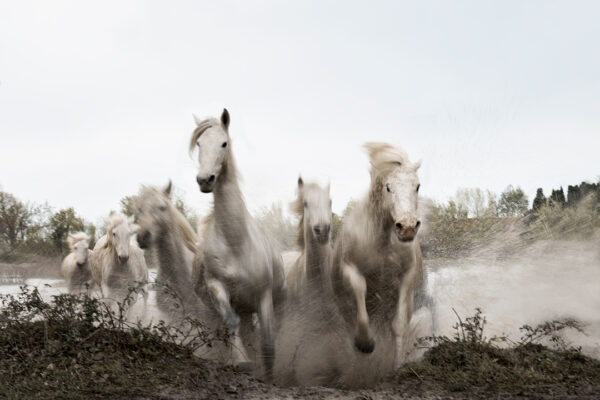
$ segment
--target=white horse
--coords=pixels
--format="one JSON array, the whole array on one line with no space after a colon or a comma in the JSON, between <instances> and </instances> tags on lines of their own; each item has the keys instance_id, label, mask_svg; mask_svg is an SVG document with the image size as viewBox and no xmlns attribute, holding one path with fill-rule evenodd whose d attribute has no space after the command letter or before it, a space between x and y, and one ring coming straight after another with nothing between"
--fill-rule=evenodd
<instances>
[{"instance_id":1,"label":"white horse","mask_svg":"<svg viewBox=\"0 0 600 400\"><path fill-rule=\"evenodd\" d=\"M371 182L368 195L353 208L345 218L337 241L332 268L332 277L336 302L354 337L354 346L364 355L359 367L349 376L352 382L357 383L362 381L361 371L376 371L379 376L388 373L393 369L397 356L396 338L404 338L409 330L411 317L413 313L415 289L425 280L420 247L417 238L420 222L417 217L418 192L420 185L417 172L421 162L411 163L403 150L386 143L368 143L364 146L368 152L371 164Z\"/></svg>"},{"instance_id":2,"label":"white horse","mask_svg":"<svg viewBox=\"0 0 600 400\"><path fill-rule=\"evenodd\" d=\"M346 361L350 359L339 346L343 339L338 335L343 324L335 317L338 313L332 301L331 274L331 261L332 249L330 239L330 231L332 215L329 187L324 188L314 183L305 183L299 178L297 199L291 204L292 211L299 217L297 241L297 251L285 253L284 259L286 272L287 301L276 343L275 382L283 386L302 385L316 386L335 384Z\"/></svg>"},{"instance_id":3,"label":"white horse","mask_svg":"<svg viewBox=\"0 0 600 400\"><path fill-rule=\"evenodd\" d=\"M284 265L286 276L287 293L291 296L299 296L304 288L308 284L321 286L326 285L322 289L327 290L329 285L331 257L330 233L332 216L329 187L323 188L314 183L304 184L303 179L298 178L298 195L296 199L291 205L291 209L299 218L297 241L297 251L287 253L284 259Z\"/></svg>"},{"instance_id":4,"label":"white horse","mask_svg":"<svg viewBox=\"0 0 600 400\"><path fill-rule=\"evenodd\" d=\"M192 280L192 263L195 253L198 249L198 238L192 227L185 217L173 204L170 199L172 185L170 181L164 189L158 189L154 187L142 186L136 199L137 211L137 224L139 228L137 235L137 242L140 248L145 249L155 246L157 250L158 261L159 265L156 281L167 284L177 295L185 306L189 307L195 311L199 298L195 295ZM170 312L174 311L171 305L173 300L172 296L159 288L157 292L157 305L163 312Z\"/></svg>"},{"instance_id":5,"label":"white horse","mask_svg":"<svg viewBox=\"0 0 600 400\"><path fill-rule=\"evenodd\" d=\"M267 236L248 212L238 184L237 172L231 148L231 141L228 131L230 119L228 111L224 110L219 120L212 118L201 121L196 119L197 126L190 140L190 153L198 148L199 157L198 184L203 193L213 193L214 199L213 217L208 221L203 247L203 269L202 274L208 297L235 337L236 362L241 363L248 359L238 335L248 336L252 330L252 314L257 312L260 325L262 356L267 379L271 379L274 354L274 304L280 303L284 297L285 281L281 255L273 239Z\"/></svg>"},{"instance_id":6,"label":"white horse","mask_svg":"<svg viewBox=\"0 0 600 400\"><path fill-rule=\"evenodd\" d=\"M135 234L136 227L132 224L132 220L122 215L114 215L109 218L107 229L107 234L101 237L96 244L90 258L91 270L94 281L99 287L104 298L111 298L116 301L122 300L127 293L129 287L137 287L140 283L143 290L144 310L146 309L148 292L147 291L148 271L143 252L132 239Z\"/></svg>"},{"instance_id":7,"label":"white horse","mask_svg":"<svg viewBox=\"0 0 600 400\"><path fill-rule=\"evenodd\" d=\"M89 248L89 236L84 232L77 232L77 233L69 235L68 240L69 247L71 252L64 258L61 267L61 274L67 282L70 293L86 292L91 288L92 280L91 272L89 262L89 257L92 252Z\"/></svg>"}]
</instances>

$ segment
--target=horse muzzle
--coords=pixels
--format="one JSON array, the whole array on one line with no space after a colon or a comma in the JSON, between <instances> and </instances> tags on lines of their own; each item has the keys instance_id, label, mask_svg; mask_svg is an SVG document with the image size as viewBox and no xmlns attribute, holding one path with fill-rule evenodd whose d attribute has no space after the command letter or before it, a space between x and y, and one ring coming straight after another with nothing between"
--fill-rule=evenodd
<instances>
[{"instance_id":1,"label":"horse muzzle","mask_svg":"<svg viewBox=\"0 0 600 400\"><path fill-rule=\"evenodd\" d=\"M329 231L330 233L330 225L316 225L313 227L313 231L318 243L322 245L324 245L328 243L330 238Z\"/></svg>"},{"instance_id":2,"label":"horse muzzle","mask_svg":"<svg viewBox=\"0 0 600 400\"><path fill-rule=\"evenodd\" d=\"M202 178L199 176L197 176L197 182L200 188L201 192L206 193L210 193L213 191L215 182L216 181L216 177L213 173L213 175L211 175L207 178Z\"/></svg>"},{"instance_id":3,"label":"horse muzzle","mask_svg":"<svg viewBox=\"0 0 600 400\"><path fill-rule=\"evenodd\" d=\"M395 226L395 231L398 238L401 242L409 242L413 241L416 236L420 226L420 221L417 221L416 225L412 226L413 227L406 226L398 222Z\"/></svg>"}]
</instances>

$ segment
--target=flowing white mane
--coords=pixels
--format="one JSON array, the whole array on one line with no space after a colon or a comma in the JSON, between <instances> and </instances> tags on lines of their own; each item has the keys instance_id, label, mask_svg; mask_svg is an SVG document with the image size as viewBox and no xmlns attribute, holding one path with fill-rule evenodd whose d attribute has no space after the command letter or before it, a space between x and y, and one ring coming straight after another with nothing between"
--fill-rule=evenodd
<instances>
[{"instance_id":1,"label":"flowing white mane","mask_svg":"<svg viewBox=\"0 0 600 400\"><path fill-rule=\"evenodd\" d=\"M74 248L75 244L79 242L84 240L89 242L90 238L85 232L79 232L69 235L69 236L67 240L70 250L70 251L74 251Z\"/></svg>"},{"instance_id":2,"label":"flowing white mane","mask_svg":"<svg viewBox=\"0 0 600 400\"><path fill-rule=\"evenodd\" d=\"M107 222L106 227L107 232L111 233L113 229L120 225L124 223L129 225L130 220L125 216L121 214L114 214L109 217L109 218Z\"/></svg>"},{"instance_id":3,"label":"flowing white mane","mask_svg":"<svg viewBox=\"0 0 600 400\"><path fill-rule=\"evenodd\" d=\"M403 149L384 142L367 142L362 146L367 150L372 168L370 172L374 173L383 170L393 165L410 166L416 169L420 166L420 162L412 164L409 159L407 154Z\"/></svg>"}]
</instances>

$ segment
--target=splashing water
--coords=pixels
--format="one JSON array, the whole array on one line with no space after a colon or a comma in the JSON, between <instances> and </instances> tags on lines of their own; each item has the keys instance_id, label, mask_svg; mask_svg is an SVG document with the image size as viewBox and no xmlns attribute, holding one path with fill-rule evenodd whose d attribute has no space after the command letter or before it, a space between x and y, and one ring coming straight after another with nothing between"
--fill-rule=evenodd
<instances>
[{"instance_id":1,"label":"splashing water","mask_svg":"<svg viewBox=\"0 0 600 400\"><path fill-rule=\"evenodd\" d=\"M430 272L428 289L435 299L437 335L451 335L456 318L452 308L461 316L472 315L476 306L482 308L488 320L487 336L506 334L514 340L521 338L519 327L525 324L533 325L555 319L569 317L577 319L585 324L585 334L574 332L565 332L564 337L574 346L581 346L584 353L600 359L600 249L597 243L583 242L544 242L536 245L519 255L504 261L487 261L474 259L443 264Z\"/></svg>"}]
</instances>

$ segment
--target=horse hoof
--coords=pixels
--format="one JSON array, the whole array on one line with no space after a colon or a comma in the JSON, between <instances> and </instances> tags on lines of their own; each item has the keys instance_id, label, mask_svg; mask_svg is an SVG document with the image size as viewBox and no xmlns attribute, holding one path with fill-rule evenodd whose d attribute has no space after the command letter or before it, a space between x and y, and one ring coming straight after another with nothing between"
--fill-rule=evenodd
<instances>
[{"instance_id":1,"label":"horse hoof","mask_svg":"<svg viewBox=\"0 0 600 400\"><path fill-rule=\"evenodd\" d=\"M368 338L364 339L356 338L355 341L355 345L356 347L360 352L368 354L373 352L375 347L375 342L372 338Z\"/></svg>"},{"instance_id":2,"label":"horse hoof","mask_svg":"<svg viewBox=\"0 0 600 400\"><path fill-rule=\"evenodd\" d=\"M251 362L241 362L236 365L236 366L239 371L243 373L250 374L252 373L253 367Z\"/></svg>"}]
</instances>

